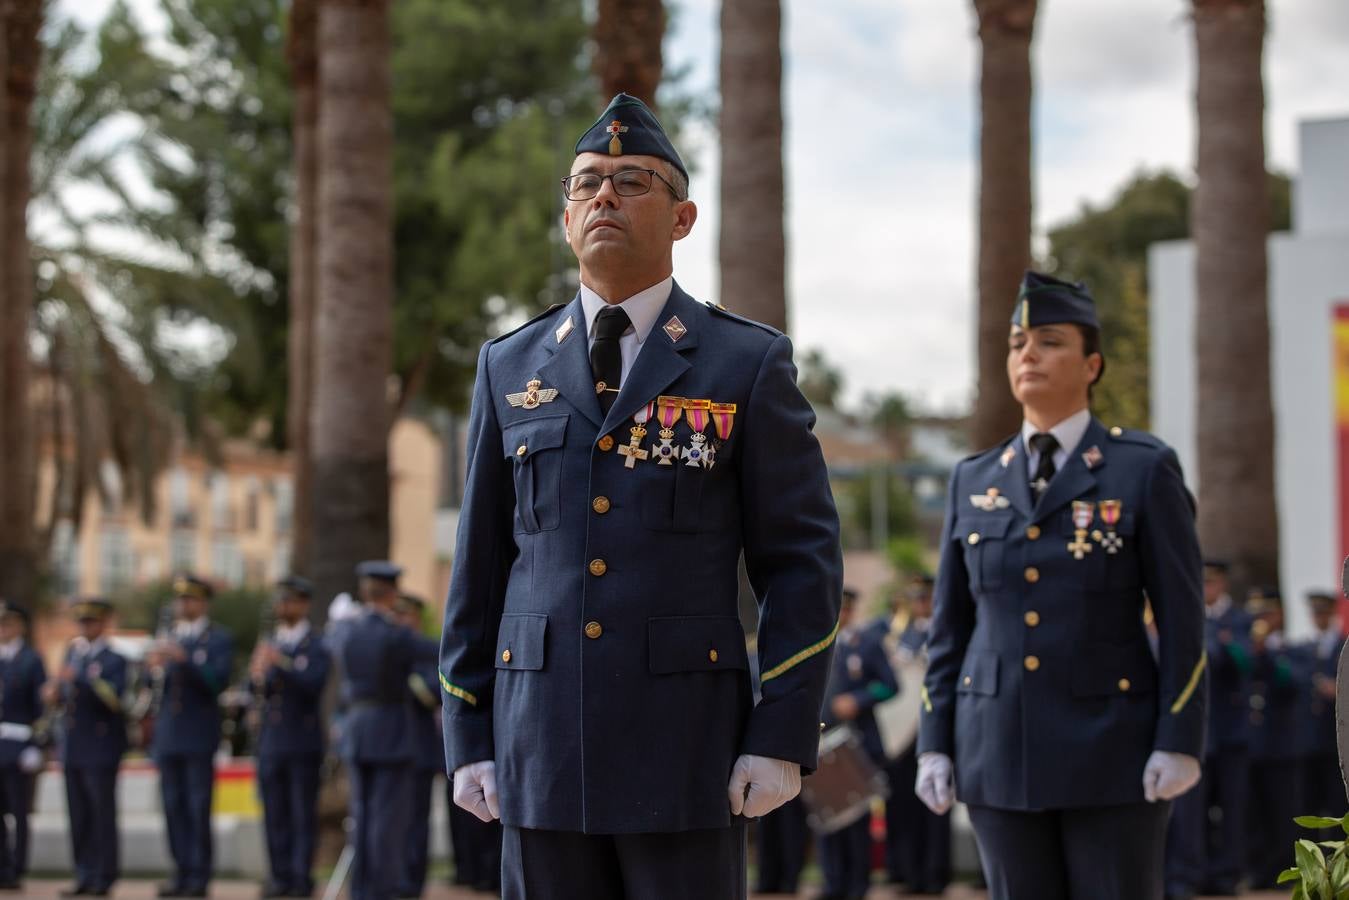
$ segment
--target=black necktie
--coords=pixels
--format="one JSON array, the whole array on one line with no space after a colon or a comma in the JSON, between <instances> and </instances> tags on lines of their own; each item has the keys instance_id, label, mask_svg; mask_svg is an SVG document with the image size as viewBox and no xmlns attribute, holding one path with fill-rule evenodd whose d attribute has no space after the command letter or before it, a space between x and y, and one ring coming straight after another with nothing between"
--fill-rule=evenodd
<instances>
[{"instance_id":1,"label":"black necktie","mask_svg":"<svg viewBox=\"0 0 1349 900\"><path fill-rule=\"evenodd\" d=\"M624 310L616 306L607 306L599 312L595 322L595 339L590 351L590 357L596 390L602 410L607 414L617 396L621 384L622 360L619 344L620 337L631 325L630 318Z\"/></svg>"},{"instance_id":2,"label":"black necktie","mask_svg":"<svg viewBox=\"0 0 1349 900\"><path fill-rule=\"evenodd\" d=\"M1030 447L1039 454L1039 461L1031 483L1037 499L1042 496L1057 470L1053 460L1054 451L1060 446L1057 440L1051 433L1037 433L1029 438Z\"/></svg>"}]
</instances>

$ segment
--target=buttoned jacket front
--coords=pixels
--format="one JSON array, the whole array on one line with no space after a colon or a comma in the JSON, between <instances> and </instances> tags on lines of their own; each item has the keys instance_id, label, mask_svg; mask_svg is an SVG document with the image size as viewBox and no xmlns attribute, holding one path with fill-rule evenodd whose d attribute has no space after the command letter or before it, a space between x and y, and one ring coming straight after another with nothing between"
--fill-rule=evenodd
<instances>
[{"instance_id":1,"label":"buttoned jacket front","mask_svg":"<svg viewBox=\"0 0 1349 900\"><path fill-rule=\"evenodd\" d=\"M281 647L281 662L271 667L264 677L260 728L257 752L260 757L272 757L322 754L325 746L325 729L320 707L323 693L330 669L330 654L322 638L310 630L292 647Z\"/></svg>"},{"instance_id":2,"label":"buttoned jacket front","mask_svg":"<svg viewBox=\"0 0 1349 900\"><path fill-rule=\"evenodd\" d=\"M67 651L66 664L75 667L75 678L62 687L63 723L61 754L63 765L69 768L78 767L117 768L127 748L127 729L121 702L127 683L127 660L108 646L102 646L97 653L77 655L73 647Z\"/></svg>"},{"instance_id":3,"label":"buttoned jacket front","mask_svg":"<svg viewBox=\"0 0 1349 900\"><path fill-rule=\"evenodd\" d=\"M166 663L163 676L162 697L154 729L152 745L154 758L172 755L210 755L215 753L221 739L221 717L218 698L228 684L233 658L233 638L227 630L210 623L201 634L178 642L186 655L183 661Z\"/></svg>"}]
</instances>

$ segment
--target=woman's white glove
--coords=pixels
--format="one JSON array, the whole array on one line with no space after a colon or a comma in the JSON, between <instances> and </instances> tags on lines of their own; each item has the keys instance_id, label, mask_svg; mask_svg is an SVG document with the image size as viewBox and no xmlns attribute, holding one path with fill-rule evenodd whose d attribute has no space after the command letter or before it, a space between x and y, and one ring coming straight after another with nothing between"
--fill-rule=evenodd
<instances>
[{"instance_id":1,"label":"woman's white glove","mask_svg":"<svg viewBox=\"0 0 1349 900\"><path fill-rule=\"evenodd\" d=\"M920 755L919 760L918 773L915 785L915 793L934 814L941 815L949 811L954 802L953 769L951 758L945 754L934 752L927 752Z\"/></svg>"},{"instance_id":2,"label":"woman's white glove","mask_svg":"<svg viewBox=\"0 0 1349 900\"><path fill-rule=\"evenodd\" d=\"M801 786L800 766L796 763L748 754L739 756L734 766L728 786L728 793L732 814L755 818L763 816L797 796Z\"/></svg>"},{"instance_id":3,"label":"woman's white glove","mask_svg":"<svg viewBox=\"0 0 1349 900\"><path fill-rule=\"evenodd\" d=\"M1192 788L1199 782L1201 775L1201 767L1198 759L1188 755L1164 751L1153 751L1146 764L1143 776L1144 798L1149 802L1174 799Z\"/></svg>"},{"instance_id":4,"label":"woman's white glove","mask_svg":"<svg viewBox=\"0 0 1349 900\"><path fill-rule=\"evenodd\" d=\"M456 805L472 813L483 822L490 822L500 817L494 760L486 760L463 766L455 770L453 778L453 798Z\"/></svg>"}]
</instances>

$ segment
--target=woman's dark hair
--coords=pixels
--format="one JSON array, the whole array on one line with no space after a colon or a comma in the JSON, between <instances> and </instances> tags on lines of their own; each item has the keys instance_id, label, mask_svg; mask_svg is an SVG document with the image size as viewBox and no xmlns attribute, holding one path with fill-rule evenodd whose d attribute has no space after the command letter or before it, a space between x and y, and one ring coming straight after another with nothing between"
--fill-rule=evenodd
<instances>
[{"instance_id":1,"label":"woman's dark hair","mask_svg":"<svg viewBox=\"0 0 1349 900\"><path fill-rule=\"evenodd\" d=\"M1093 386L1100 381L1104 374L1106 366L1106 361L1101 346L1100 329L1079 323L1073 323L1082 336L1084 357L1092 355L1093 353L1101 355L1101 367L1096 378L1092 383Z\"/></svg>"}]
</instances>

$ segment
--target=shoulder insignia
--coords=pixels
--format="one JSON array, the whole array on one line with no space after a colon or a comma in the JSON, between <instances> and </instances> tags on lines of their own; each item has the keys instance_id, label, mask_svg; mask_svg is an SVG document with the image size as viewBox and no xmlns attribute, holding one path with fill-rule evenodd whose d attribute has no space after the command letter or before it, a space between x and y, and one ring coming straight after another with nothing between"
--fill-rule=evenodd
<instances>
[{"instance_id":1,"label":"shoulder insignia","mask_svg":"<svg viewBox=\"0 0 1349 900\"><path fill-rule=\"evenodd\" d=\"M546 309L515 328L492 339L489 343L497 343L521 331L539 321L547 317L559 309L563 308L567 304L553 304Z\"/></svg>"},{"instance_id":2,"label":"shoulder insignia","mask_svg":"<svg viewBox=\"0 0 1349 900\"><path fill-rule=\"evenodd\" d=\"M778 330L766 324L745 317L730 311L720 304L712 301L706 301L707 308L714 313L724 318L763 329L776 337L781 334Z\"/></svg>"}]
</instances>

